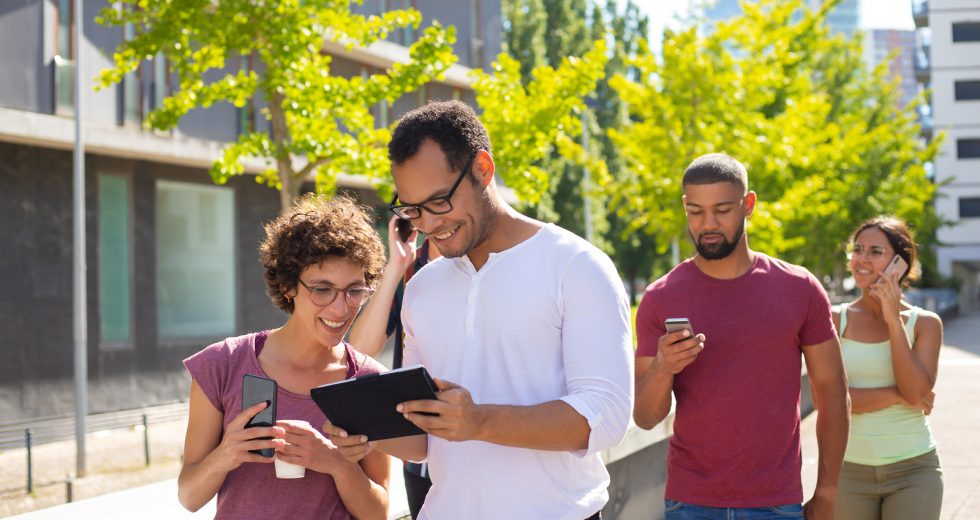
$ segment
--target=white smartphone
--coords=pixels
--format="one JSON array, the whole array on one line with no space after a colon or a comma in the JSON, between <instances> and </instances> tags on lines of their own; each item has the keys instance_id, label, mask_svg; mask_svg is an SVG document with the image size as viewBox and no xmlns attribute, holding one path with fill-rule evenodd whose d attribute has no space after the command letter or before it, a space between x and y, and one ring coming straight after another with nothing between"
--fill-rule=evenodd
<instances>
[{"instance_id":1,"label":"white smartphone","mask_svg":"<svg viewBox=\"0 0 980 520\"><path fill-rule=\"evenodd\" d=\"M900 280L902 275L906 273L909 267L908 263L899 255L895 254L883 271L883 273L891 275L896 274L898 275Z\"/></svg>"}]
</instances>

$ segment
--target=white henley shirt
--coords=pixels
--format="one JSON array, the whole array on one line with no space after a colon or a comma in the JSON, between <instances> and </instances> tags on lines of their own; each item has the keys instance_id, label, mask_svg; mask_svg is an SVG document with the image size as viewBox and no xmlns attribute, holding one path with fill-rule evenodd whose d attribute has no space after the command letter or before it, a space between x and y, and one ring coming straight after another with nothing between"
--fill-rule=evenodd
<instances>
[{"instance_id":1,"label":"white henley shirt","mask_svg":"<svg viewBox=\"0 0 980 520\"><path fill-rule=\"evenodd\" d=\"M437 259L418 272L407 285L402 314L405 333L405 365L423 364L434 377L458 383L469 391L475 403L528 406L561 399L586 418L591 428L587 450L559 452L508 447L479 441L452 442L430 435L428 442L429 473L433 482L420 516L421 520L466 519L523 519L582 520L600 510L608 500L609 477L599 452L620 443L630 422L633 399L633 353L628 299L616 269L608 257L586 241L557 226L547 225L526 241L499 253L493 253L478 272L467 257Z\"/></svg>"}]
</instances>

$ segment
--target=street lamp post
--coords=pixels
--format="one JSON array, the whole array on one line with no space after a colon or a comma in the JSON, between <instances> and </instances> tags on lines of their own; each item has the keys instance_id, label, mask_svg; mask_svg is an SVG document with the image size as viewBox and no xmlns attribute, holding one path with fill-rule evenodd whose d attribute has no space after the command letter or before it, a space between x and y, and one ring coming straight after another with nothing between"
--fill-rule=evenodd
<instances>
[{"instance_id":1,"label":"street lamp post","mask_svg":"<svg viewBox=\"0 0 980 520\"><path fill-rule=\"evenodd\" d=\"M82 128L82 38L83 26L82 0L74 0L74 21L73 42L75 58L73 95L75 118L75 137L73 163L73 202L74 222L73 245L73 315L75 399L76 467L77 477L84 477L86 473L85 448L85 423L87 411L87 284L85 206L85 183L84 152Z\"/></svg>"}]
</instances>

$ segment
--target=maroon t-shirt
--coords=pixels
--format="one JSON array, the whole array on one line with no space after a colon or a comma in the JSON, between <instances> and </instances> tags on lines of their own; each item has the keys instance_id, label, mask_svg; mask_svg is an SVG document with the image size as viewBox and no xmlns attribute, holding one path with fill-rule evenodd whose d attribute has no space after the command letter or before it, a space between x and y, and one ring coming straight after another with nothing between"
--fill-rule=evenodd
<instances>
[{"instance_id":1,"label":"maroon t-shirt","mask_svg":"<svg viewBox=\"0 0 980 520\"><path fill-rule=\"evenodd\" d=\"M274 464L244 463L227 475L217 495L216 519L271 518L345 520L351 518L340 498L331 476L308 469L302 479L278 479L275 475ZM268 334L264 331L228 339L212 345L184 360L185 366L214 407L224 415L224 428L242 411L242 379L245 374L267 377L257 360ZM296 394L279 387L277 394L277 419L304 419L319 431L326 419L309 394ZM345 345L347 350L348 378L385 371L383 365Z\"/></svg>"},{"instance_id":2,"label":"maroon t-shirt","mask_svg":"<svg viewBox=\"0 0 980 520\"><path fill-rule=\"evenodd\" d=\"M739 278L724 280L708 277L689 259L648 287L637 312L638 357L656 356L659 338L665 333L664 321L668 318L689 318L694 332L706 334L705 348L696 360L674 377L673 390L677 404L673 435L669 442L666 498L709 507L764 507L802 502L799 399L802 347L818 344L835 337L829 301L820 283L805 269L759 253L751 269Z\"/></svg>"}]
</instances>

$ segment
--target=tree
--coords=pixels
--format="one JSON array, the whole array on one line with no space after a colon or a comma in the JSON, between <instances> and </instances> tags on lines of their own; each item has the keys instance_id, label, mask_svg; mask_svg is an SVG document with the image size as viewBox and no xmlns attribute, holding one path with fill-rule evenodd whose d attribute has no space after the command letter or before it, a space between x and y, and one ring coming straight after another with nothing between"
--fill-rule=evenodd
<instances>
[{"instance_id":1,"label":"tree","mask_svg":"<svg viewBox=\"0 0 980 520\"><path fill-rule=\"evenodd\" d=\"M257 180L280 190L282 207L291 205L303 182L313 174L318 192L333 192L338 173L361 174L379 183L390 168L385 148L391 134L387 128L377 128L370 109L382 101L390 102L440 76L456 59L452 51L455 31L433 22L410 48L411 61L396 64L383 73L346 78L330 74L331 57L322 50L327 39L345 43L348 48L371 45L399 27L418 27L422 17L414 9L389 11L377 16L363 16L351 12L351 0L119 0L123 8L106 7L97 21L107 26L133 26L136 36L122 43L114 54L114 68L103 70L98 79L102 87L121 81L124 75L137 69L142 61L161 54L179 81L179 88L148 116L146 126L162 130L172 129L189 110L227 100L240 108L255 96L269 103L262 113L269 122L269 131L249 131L227 146L211 168L212 179L220 184L244 172L243 160L252 157L263 159L268 167ZM237 57L252 56L258 65L250 69L234 70ZM216 82L206 79L220 74Z\"/></svg>"},{"instance_id":2,"label":"tree","mask_svg":"<svg viewBox=\"0 0 980 520\"><path fill-rule=\"evenodd\" d=\"M521 74L521 64L503 52L492 65L493 75L476 70L474 86L477 102L482 110L482 120L494 145L494 158L504 182L514 190L519 199L531 205L539 203L543 194L548 193L551 177L537 164L554 151L565 157L595 169L598 179L605 179L605 165L591 157L574 139L581 131L579 112L585 108L583 98L594 89L597 80L602 76L607 57L605 41L597 40L592 49L581 57L566 57L558 67L540 66L533 68L529 82Z\"/></svg>"},{"instance_id":3,"label":"tree","mask_svg":"<svg viewBox=\"0 0 980 520\"><path fill-rule=\"evenodd\" d=\"M757 4L743 3L744 14L702 35L696 26L663 35L663 57L655 57L644 43L642 55L633 62L641 72L635 81L620 75L611 82L628 104L635 124L609 133L633 166L630 175L609 190L620 213L631 221L631 227L656 237L661 252L672 238L687 234L681 199L680 177L688 162L703 153L724 151L741 160L750 171L750 187L760 194L760 202L750 224L753 248L805 265L817 274L842 276L844 242L849 231L861 220L880 213L893 213L909 221L923 236L938 224L932 205L935 190L923 167L935 157L938 144L923 145L912 107L901 109L896 105L896 84L886 80L884 66L869 72L861 61L860 42L830 36L823 19L835 3L827 3L818 11L809 11L798 1L765 0Z\"/></svg>"}]
</instances>

